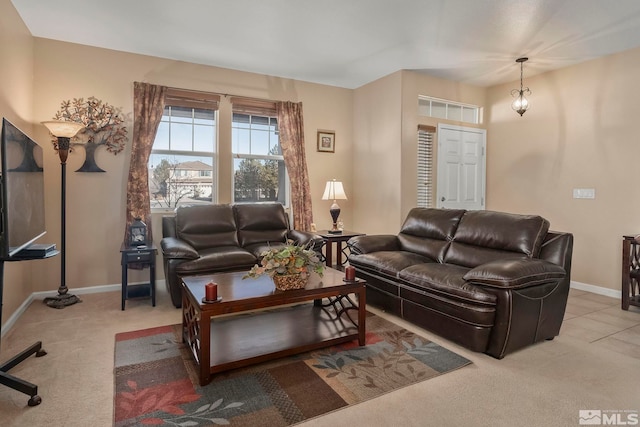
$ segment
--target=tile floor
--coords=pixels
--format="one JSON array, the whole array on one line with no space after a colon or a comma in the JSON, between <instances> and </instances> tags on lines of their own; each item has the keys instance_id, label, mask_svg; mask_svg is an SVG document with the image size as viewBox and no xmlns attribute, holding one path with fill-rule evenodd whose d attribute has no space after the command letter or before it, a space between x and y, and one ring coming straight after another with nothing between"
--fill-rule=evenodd
<instances>
[{"instance_id":1,"label":"tile floor","mask_svg":"<svg viewBox=\"0 0 640 427\"><path fill-rule=\"evenodd\" d=\"M625 355L640 359L640 307L630 307L629 311L622 311L620 305L620 300L580 290L571 289L563 323L561 333Z\"/></svg>"}]
</instances>

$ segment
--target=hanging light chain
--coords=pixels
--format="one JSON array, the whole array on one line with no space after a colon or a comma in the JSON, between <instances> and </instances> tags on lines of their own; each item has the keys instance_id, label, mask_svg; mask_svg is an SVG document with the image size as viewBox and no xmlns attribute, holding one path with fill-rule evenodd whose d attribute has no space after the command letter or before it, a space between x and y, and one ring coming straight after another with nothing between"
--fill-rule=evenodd
<instances>
[{"instance_id":1,"label":"hanging light chain","mask_svg":"<svg viewBox=\"0 0 640 427\"><path fill-rule=\"evenodd\" d=\"M529 103L525 96L525 93L530 96L531 92L528 87L524 88L523 85L523 63L529 59L527 57L517 58L516 62L520 63L521 70L520 83L520 90L514 89L511 91L511 95L515 98L512 104L512 109L522 116L529 107Z\"/></svg>"}]
</instances>

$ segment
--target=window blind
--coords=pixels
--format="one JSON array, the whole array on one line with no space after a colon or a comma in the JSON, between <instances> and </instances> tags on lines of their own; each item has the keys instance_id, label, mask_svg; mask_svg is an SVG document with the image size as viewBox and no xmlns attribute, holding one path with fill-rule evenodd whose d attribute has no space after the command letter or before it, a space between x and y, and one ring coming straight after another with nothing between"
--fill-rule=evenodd
<instances>
[{"instance_id":1,"label":"window blind","mask_svg":"<svg viewBox=\"0 0 640 427\"><path fill-rule=\"evenodd\" d=\"M432 179L433 163L433 136L435 132L435 127L423 125L418 125L418 132L417 159L417 207L422 207L427 208L432 206L433 178Z\"/></svg>"},{"instance_id":2,"label":"window blind","mask_svg":"<svg viewBox=\"0 0 640 427\"><path fill-rule=\"evenodd\" d=\"M231 97L232 109L234 113L239 113L262 116L273 117L277 117L276 102L272 101L262 100L250 98L238 97Z\"/></svg>"},{"instance_id":3,"label":"window blind","mask_svg":"<svg viewBox=\"0 0 640 427\"><path fill-rule=\"evenodd\" d=\"M209 93L184 89L168 88L165 95L165 105L170 106L182 107L198 109L213 110L218 110L218 107L220 99L220 95Z\"/></svg>"}]
</instances>

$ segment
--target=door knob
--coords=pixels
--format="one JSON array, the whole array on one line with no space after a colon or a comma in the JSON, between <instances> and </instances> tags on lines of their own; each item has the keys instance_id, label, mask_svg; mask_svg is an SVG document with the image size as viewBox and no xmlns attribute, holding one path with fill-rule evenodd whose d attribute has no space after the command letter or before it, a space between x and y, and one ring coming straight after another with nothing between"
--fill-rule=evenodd
<instances>
[{"instance_id":1,"label":"door knob","mask_svg":"<svg viewBox=\"0 0 640 427\"><path fill-rule=\"evenodd\" d=\"M446 200L444 196L442 198L441 196L441 201L444 202Z\"/></svg>"}]
</instances>

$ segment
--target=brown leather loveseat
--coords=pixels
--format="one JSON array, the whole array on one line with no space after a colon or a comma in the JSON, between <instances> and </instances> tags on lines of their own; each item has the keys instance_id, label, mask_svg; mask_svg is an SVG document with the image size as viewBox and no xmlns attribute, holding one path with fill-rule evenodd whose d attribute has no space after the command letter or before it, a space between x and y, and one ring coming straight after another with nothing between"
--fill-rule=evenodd
<instances>
[{"instance_id":1,"label":"brown leather loveseat","mask_svg":"<svg viewBox=\"0 0 640 427\"><path fill-rule=\"evenodd\" d=\"M297 244L310 247L319 252L323 243L321 237L311 233L291 229L288 217L282 205L278 203L255 203L253 204L232 204L180 206L176 210L175 216L162 217L163 238L161 244L163 256L166 285L175 307L181 307L181 276L211 274L216 272L249 270L259 259L261 253L267 249L284 245L288 239Z\"/></svg>"},{"instance_id":2,"label":"brown leather loveseat","mask_svg":"<svg viewBox=\"0 0 640 427\"><path fill-rule=\"evenodd\" d=\"M569 290L573 240L572 234L549 231L549 222L540 216L485 211L415 208L408 215L398 235L371 235L354 237L348 243L350 250L349 263L356 268L356 274L367 281L367 303L377 306L468 348L500 359L509 353L540 341L553 339L560 332Z\"/></svg>"}]
</instances>

